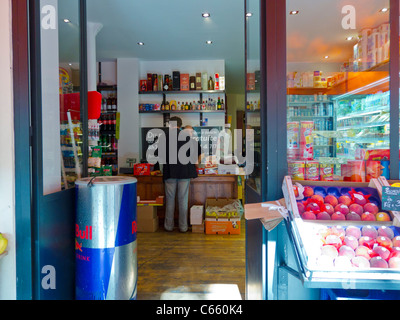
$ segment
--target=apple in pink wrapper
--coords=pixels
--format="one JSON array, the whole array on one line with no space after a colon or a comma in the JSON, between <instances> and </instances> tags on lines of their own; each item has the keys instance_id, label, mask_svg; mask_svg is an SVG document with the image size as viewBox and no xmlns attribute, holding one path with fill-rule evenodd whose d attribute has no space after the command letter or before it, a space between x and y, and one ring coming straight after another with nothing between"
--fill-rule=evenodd
<instances>
[{"instance_id":1,"label":"apple in pink wrapper","mask_svg":"<svg viewBox=\"0 0 400 320\"><path fill-rule=\"evenodd\" d=\"M305 186L303 192L303 196L306 197L311 197L314 193L313 188L309 187L310 186Z\"/></svg>"},{"instance_id":2,"label":"apple in pink wrapper","mask_svg":"<svg viewBox=\"0 0 400 320\"><path fill-rule=\"evenodd\" d=\"M349 209L347 205L341 204L337 204L339 205L335 206L335 212L340 212L345 215L349 213L350 210Z\"/></svg>"},{"instance_id":3,"label":"apple in pink wrapper","mask_svg":"<svg viewBox=\"0 0 400 320\"><path fill-rule=\"evenodd\" d=\"M359 241L359 245L361 246L365 246L371 249L372 249L373 245L377 242L374 241L376 240L372 238L367 236L364 236L360 237Z\"/></svg>"},{"instance_id":4,"label":"apple in pink wrapper","mask_svg":"<svg viewBox=\"0 0 400 320\"><path fill-rule=\"evenodd\" d=\"M325 239L325 243L328 245L334 246L336 249L340 247L342 245L342 241L338 235L330 234L332 235L328 235Z\"/></svg>"},{"instance_id":5,"label":"apple in pink wrapper","mask_svg":"<svg viewBox=\"0 0 400 320\"><path fill-rule=\"evenodd\" d=\"M310 211L306 211L301 215L302 219L307 220L316 220L316 216L315 213L314 213Z\"/></svg>"},{"instance_id":6,"label":"apple in pink wrapper","mask_svg":"<svg viewBox=\"0 0 400 320\"><path fill-rule=\"evenodd\" d=\"M392 241L393 247L400 247L400 236L394 236L396 237L392 238Z\"/></svg>"},{"instance_id":7,"label":"apple in pink wrapper","mask_svg":"<svg viewBox=\"0 0 400 320\"><path fill-rule=\"evenodd\" d=\"M331 195L327 195L324 200L325 204L329 204L334 207L338 204L338 200L335 196Z\"/></svg>"},{"instance_id":8,"label":"apple in pink wrapper","mask_svg":"<svg viewBox=\"0 0 400 320\"><path fill-rule=\"evenodd\" d=\"M353 221L361 221L361 216L356 213L352 211L350 211L346 216L346 220Z\"/></svg>"},{"instance_id":9,"label":"apple in pink wrapper","mask_svg":"<svg viewBox=\"0 0 400 320\"><path fill-rule=\"evenodd\" d=\"M316 219L319 220L331 220L331 216L326 212L325 211L321 212L316 215Z\"/></svg>"},{"instance_id":10,"label":"apple in pink wrapper","mask_svg":"<svg viewBox=\"0 0 400 320\"><path fill-rule=\"evenodd\" d=\"M306 207L306 211L311 211L313 212L320 211L320 207L314 202L309 203Z\"/></svg>"},{"instance_id":11,"label":"apple in pink wrapper","mask_svg":"<svg viewBox=\"0 0 400 320\"><path fill-rule=\"evenodd\" d=\"M361 220L364 221L376 221L376 219L375 215L369 212L364 212L361 216Z\"/></svg>"},{"instance_id":12,"label":"apple in pink wrapper","mask_svg":"<svg viewBox=\"0 0 400 320\"><path fill-rule=\"evenodd\" d=\"M384 236L390 239L392 239L394 237L394 233L392 229L390 227L384 226L382 226L378 228L378 235L380 236Z\"/></svg>"},{"instance_id":13,"label":"apple in pink wrapper","mask_svg":"<svg viewBox=\"0 0 400 320\"><path fill-rule=\"evenodd\" d=\"M374 214L376 214L380 211L379 210L378 206L374 203L370 202L371 203L366 203L363 208L364 210L365 211L370 212Z\"/></svg>"},{"instance_id":14,"label":"apple in pink wrapper","mask_svg":"<svg viewBox=\"0 0 400 320\"><path fill-rule=\"evenodd\" d=\"M361 245L356 248L355 253L356 256L361 256L369 260L371 259L371 254L369 254L373 251L371 249L365 246Z\"/></svg>"},{"instance_id":15,"label":"apple in pink wrapper","mask_svg":"<svg viewBox=\"0 0 400 320\"><path fill-rule=\"evenodd\" d=\"M344 239L344 243L345 245L351 247L355 251L359 244L358 242L358 239L353 236L346 236Z\"/></svg>"},{"instance_id":16,"label":"apple in pink wrapper","mask_svg":"<svg viewBox=\"0 0 400 320\"><path fill-rule=\"evenodd\" d=\"M325 211L330 215L332 215L334 212L334 207L330 204L325 203L324 206L325 204Z\"/></svg>"},{"instance_id":17,"label":"apple in pink wrapper","mask_svg":"<svg viewBox=\"0 0 400 320\"><path fill-rule=\"evenodd\" d=\"M303 204L304 203L298 202L297 204L298 210L300 215L305 212L305 208Z\"/></svg>"},{"instance_id":18,"label":"apple in pink wrapper","mask_svg":"<svg viewBox=\"0 0 400 320\"><path fill-rule=\"evenodd\" d=\"M363 226L361 230L363 236L367 236L373 239L374 239L378 236L378 232L375 227L370 225L365 225L367 226Z\"/></svg>"},{"instance_id":19,"label":"apple in pink wrapper","mask_svg":"<svg viewBox=\"0 0 400 320\"><path fill-rule=\"evenodd\" d=\"M390 252L387 248L383 247L378 245L373 248L373 251L376 253L385 260L387 260L389 258Z\"/></svg>"},{"instance_id":20,"label":"apple in pink wrapper","mask_svg":"<svg viewBox=\"0 0 400 320\"><path fill-rule=\"evenodd\" d=\"M345 214L342 213L338 211L336 212L334 212L331 217L331 220L346 220L346 218Z\"/></svg>"},{"instance_id":21,"label":"apple in pink wrapper","mask_svg":"<svg viewBox=\"0 0 400 320\"><path fill-rule=\"evenodd\" d=\"M370 264L368 259L362 256L355 256L351 261L353 266L357 268L364 269L366 269L370 268Z\"/></svg>"},{"instance_id":22,"label":"apple in pink wrapper","mask_svg":"<svg viewBox=\"0 0 400 320\"><path fill-rule=\"evenodd\" d=\"M378 256L377 256L370 259L370 264L371 268L388 268L388 264L382 257Z\"/></svg>"},{"instance_id":23,"label":"apple in pink wrapper","mask_svg":"<svg viewBox=\"0 0 400 320\"><path fill-rule=\"evenodd\" d=\"M339 204L343 204L347 206L349 206L351 203L352 202L350 197L346 195L343 195L338 198L338 202Z\"/></svg>"},{"instance_id":24,"label":"apple in pink wrapper","mask_svg":"<svg viewBox=\"0 0 400 320\"><path fill-rule=\"evenodd\" d=\"M392 242L388 237L382 236L378 236L376 239L377 244L380 246L390 249L392 246Z\"/></svg>"},{"instance_id":25,"label":"apple in pink wrapper","mask_svg":"<svg viewBox=\"0 0 400 320\"><path fill-rule=\"evenodd\" d=\"M345 232L346 236L352 236L358 239L361 237L361 231L358 227L354 226L348 226Z\"/></svg>"},{"instance_id":26,"label":"apple in pink wrapper","mask_svg":"<svg viewBox=\"0 0 400 320\"><path fill-rule=\"evenodd\" d=\"M363 206L368 202L364 195L358 194L359 193L354 193L353 196L354 203L358 204L362 206Z\"/></svg>"},{"instance_id":27,"label":"apple in pink wrapper","mask_svg":"<svg viewBox=\"0 0 400 320\"><path fill-rule=\"evenodd\" d=\"M324 245L326 246L322 246L321 251L321 255L325 255L334 258L338 256L338 251L336 247L332 245Z\"/></svg>"},{"instance_id":28,"label":"apple in pink wrapper","mask_svg":"<svg viewBox=\"0 0 400 320\"><path fill-rule=\"evenodd\" d=\"M351 259L354 257L355 257L355 253L353 249L349 246L345 245L342 245L339 249L339 256L345 256Z\"/></svg>"},{"instance_id":29,"label":"apple in pink wrapper","mask_svg":"<svg viewBox=\"0 0 400 320\"><path fill-rule=\"evenodd\" d=\"M400 268L400 257L393 257L391 259L390 257L388 264L390 269L391 268L396 268L396 269Z\"/></svg>"}]
</instances>

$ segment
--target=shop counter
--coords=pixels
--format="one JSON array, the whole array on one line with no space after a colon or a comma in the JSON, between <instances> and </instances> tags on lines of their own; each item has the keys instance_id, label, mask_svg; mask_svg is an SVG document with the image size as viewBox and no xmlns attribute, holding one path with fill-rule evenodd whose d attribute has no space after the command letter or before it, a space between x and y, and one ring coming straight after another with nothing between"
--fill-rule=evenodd
<instances>
[{"instance_id":1,"label":"shop counter","mask_svg":"<svg viewBox=\"0 0 400 320\"><path fill-rule=\"evenodd\" d=\"M196 178L191 180L189 191L189 208L194 205L205 205L207 198L217 198L242 199L243 192L241 188L243 177L241 176L228 174L224 175L217 174L215 175L200 175ZM157 175L153 176L134 176L137 180L137 194L141 200L153 200L160 196L165 196L163 177L162 175ZM161 224L163 223L165 215L165 207L163 206L158 208L158 216ZM178 210L178 205L175 208L175 218L177 219L179 215Z\"/></svg>"}]
</instances>

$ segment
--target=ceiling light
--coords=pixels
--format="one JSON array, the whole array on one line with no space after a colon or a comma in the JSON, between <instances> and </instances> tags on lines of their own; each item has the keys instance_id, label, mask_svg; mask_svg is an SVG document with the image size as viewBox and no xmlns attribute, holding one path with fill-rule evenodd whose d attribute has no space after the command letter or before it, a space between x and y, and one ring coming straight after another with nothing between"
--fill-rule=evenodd
<instances>
[{"instance_id":1,"label":"ceiling light","mask_svg":"<svg viewBox=\"0 0 400 320\"><path fill-rule=\"evenodd\" d=\"M246 13L246 17L251 17L253 14L251 12L247 12L249 13Z\"/></svg>"},{"instance_id":2,"label":"ceiling light","mask_svg":"<svg viewBox=\"0 0 400 320\"><path fill-rule=\"evenodd\" d=\"M69 23L72 22L68 19L67 19L62 20L66 23Z\"/></svg>"},{"instance_id":3,"label":"ceiling light","mask_svg":"<svg viewBox=\"0 0 400 320\"><path fill-rule=\"evenodd\" d=\"M69 66L72 66L72 63L69 63Z\"/></svg>"},{"instance_id":4,"label":"ceiling light","mask_svg":"<svg viewBox=\"0 0 400 320\"><path fill-rule=\"evenodd\" d=\"M379 12L385 13L385 12L389 11L389 9L385 7L386 8L382 8Z\"/></svg>"},{"instance_id":5,"label":"ceiling light","mask_svg":"<svg viewBox=\"0 0 400 320\"><path fill-rule=\"evenodd\" d=\"M208 44L212 44L212 41L211 40L207 40L206 43Z\"/></svg>"},{"instance_id":6,"label":"ceiling light","mask_svg":"<svg viewBox=\"0 0 400 320\"><path fill-rule=\"evenodd\" d=\"M144 44L143 42L138 42L137 44L141 46L145 45Z\"/></svg>"},{"instance_id":7,"label":"ceiling light","mask_svg":"<svg viewBox=\"0 0 400 320\"><path fill-rule=\"evenodd\" d=\"M292 10L294 11L290 11L290 15L295 15L299 14L299 11L297 10Z\"/></svg>"},{"instance_id":8,"label":"ceiling light","mask_svg":"<svg viewBox=\"0 0 400 320\"><path fill-rule=\"evenodd\" d=\"M327 59L329 58L329 57L328 55L323 58Z\"/></svg>"},{"instance_id":9,"label":"ceiling light","mask_svg":"<svg viewBox=\"0 0 400 320\"><path fill-rule=\"evenodd\" d=\"M352 38L354 37L350 36L345 39L348 41L350 41L354 39Z\"/></svg>"},{"instance_id":10,"label":"ceiling light","mask_svg":"<svg viewBox=\"0 0 400 320\"><path fill-rule=\"evenodd\" d=\"M211 17L210 16L210 14L208 13L202 13L202 17L205 18Z\"/></svg>"}]
</instances>

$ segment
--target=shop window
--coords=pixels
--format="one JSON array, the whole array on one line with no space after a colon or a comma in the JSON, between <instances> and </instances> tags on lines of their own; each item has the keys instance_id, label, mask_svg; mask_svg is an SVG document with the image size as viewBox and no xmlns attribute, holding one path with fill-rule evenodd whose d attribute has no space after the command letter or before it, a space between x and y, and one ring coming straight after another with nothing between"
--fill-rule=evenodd
<instances>
[{"instance_id":1,"label":"shop window","mask_svg":"<svg viewBox=\"0 0 400 320\"><path fill-rule=\"evenodd\" d=\"M374 0L352 1L322 1L312 2L287 0L287 150L288 170L293 180L308 180L369 182L371 178L378 178L389 157L390 112L389 69L390 58L389 51L390 42L389 1Z\"/></svg>"}]
</instances>

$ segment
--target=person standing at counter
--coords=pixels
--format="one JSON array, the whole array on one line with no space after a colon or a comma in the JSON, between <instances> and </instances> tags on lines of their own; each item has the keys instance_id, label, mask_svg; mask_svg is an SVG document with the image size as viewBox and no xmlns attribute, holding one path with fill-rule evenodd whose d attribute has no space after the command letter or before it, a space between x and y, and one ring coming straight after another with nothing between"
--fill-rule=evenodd
<instances>
[{"instance_id":1,"label":"person standing at counter","mask_svg":"<svg viewBox=\"0 0 400 320\"><path fill-rule=\"evenodd\" d=\"M186 232L188 229L188 201L190 180L198 176L196 168L200 158L201 154L200 144L196 140L192 139L190 129L185 129L183 133L184 140L180 141L179 136L182 131L182 120L178 117L172 117L170 120L170 130L177 130L177 134L172 135L168 134L166 140L167 160L163 167L163 177L165 189L166 203L166 209L164 227L166 231L173 231L174 225L175 200L176 196L179 208L179 228L180 232ZM179 151L182 147L187 149L185 160L179 156ZM192 160L186 163L188 158ZM187 154L192 152L197 154ZM176 144L171 147L171 144Z\"/></svg>"}]
</instances>

